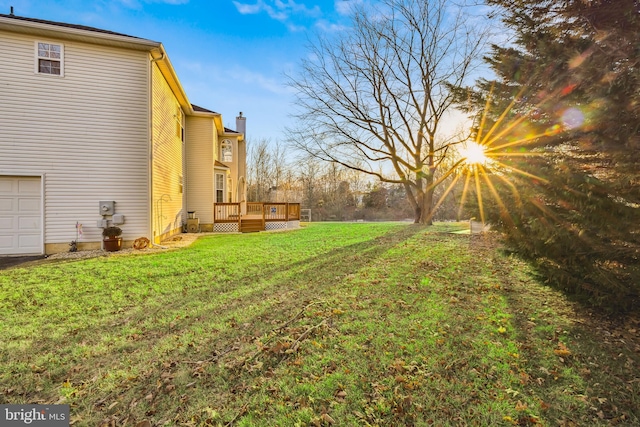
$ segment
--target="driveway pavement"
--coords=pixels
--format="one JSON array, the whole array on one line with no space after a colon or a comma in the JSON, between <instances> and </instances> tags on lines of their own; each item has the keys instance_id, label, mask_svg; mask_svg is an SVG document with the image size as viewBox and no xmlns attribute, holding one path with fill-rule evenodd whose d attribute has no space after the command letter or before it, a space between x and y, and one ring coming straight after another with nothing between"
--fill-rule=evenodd
<instances>
[{"instance_id":1,"label":"driveway pavement","mask_svg":"<svg viewBox=\"0 0 640 427\"><path fill-rule=\"evenodd\" d=\"M3 270L12 267L18 266L22 264L30 262L44 259L46 257L43 255L39 255L37 256L0 256L0 270Z\"/></svg>"}]
</instances>

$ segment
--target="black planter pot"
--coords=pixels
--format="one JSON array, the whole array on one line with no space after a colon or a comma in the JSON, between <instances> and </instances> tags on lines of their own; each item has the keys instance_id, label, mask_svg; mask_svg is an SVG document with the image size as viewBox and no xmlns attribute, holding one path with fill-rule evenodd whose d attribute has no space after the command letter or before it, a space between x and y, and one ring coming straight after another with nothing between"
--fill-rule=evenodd
<instances>
[{"instance_id":1,"label":"black planter pot","mask_svg":"<svg viewBox=\"0 0 640 427\"><path fill-rule=\"evenodd\" d=\"M122 238L118 237L109 237L111 238L106 238L103 240L104 250L106 251L113 252L118 251L121 249L122 245Z\"/></svg>"}]
</instances>

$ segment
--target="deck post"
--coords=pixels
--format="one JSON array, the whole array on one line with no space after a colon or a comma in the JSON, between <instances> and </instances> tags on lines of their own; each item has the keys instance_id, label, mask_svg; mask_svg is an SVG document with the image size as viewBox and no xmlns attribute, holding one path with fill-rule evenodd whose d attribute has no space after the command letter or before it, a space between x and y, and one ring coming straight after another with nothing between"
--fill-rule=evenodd
<instances>
[{"instance_id":1,"label":"deck post","mask_svg":"<svg viewBox=\"0 0 640 427\"><path fill-rule=\"evenodd\" d=\"M265 230L266 230L266 213L267 205L264 203L262 203L262 229Z\"/></svg>"}]
</instances>

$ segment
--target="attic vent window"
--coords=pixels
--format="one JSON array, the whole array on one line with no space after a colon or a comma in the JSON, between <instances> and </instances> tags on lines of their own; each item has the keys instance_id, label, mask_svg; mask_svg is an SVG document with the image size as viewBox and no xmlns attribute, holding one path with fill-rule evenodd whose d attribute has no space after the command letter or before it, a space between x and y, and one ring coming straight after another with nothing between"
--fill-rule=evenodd
<instances>
[{"instance_id":1,"label":"attic vent window","mask_svg":"<svg viewBox=\"0 0 640 427\"><path fill-rule=\"evenodd\" d=\"M63 45L43 42L36 42L36 72L40 74L46 74L59 76L63 76L63 57L64 49Z\"/></svg>"},{"instance_id":2,"label":"attic vent window","mask_svg":"<svg viewBox=\"0 0 640 427\"><path fill-rule=\"evenodd\" d=\"M231 141L225 139L222 143L221 147L222 161L225 162L232 162L233 160L233 150L232 146Z\"/></svg>"}]
</instances>

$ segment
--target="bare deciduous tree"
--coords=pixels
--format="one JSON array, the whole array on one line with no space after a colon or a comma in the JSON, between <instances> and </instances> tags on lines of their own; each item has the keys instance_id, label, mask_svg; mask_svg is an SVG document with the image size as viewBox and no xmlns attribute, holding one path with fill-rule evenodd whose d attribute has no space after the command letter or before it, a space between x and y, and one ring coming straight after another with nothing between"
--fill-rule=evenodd
<instances>
[{"instance_id":1,"label":"bare deciduous tree","mask_svg":"<svg viewBox=\"0 0 640 427\"><path fill-rule=\"evenodd\" d=\"M265 139L261 139L256 142L249 142L249 148L247 161L248 169L248 193L249 201L260 202L288 202L287 193L291 188L294 179L292 171L288 163L286 147L281 142L277 141L273 143Z\"/></svg>"},{"instance_id":2,"label":"bare deciduous tree","mask_svg":"<svg viewBox=\"0 0 640 427\"><path fill-rule=\"evenodd\" d=\"M381 181L402 184L415 214L415 223L432 223L434 189L447 174L436 172L450 153L451 145L461 141L442 137L442 121L453 107L452 87L462 86L479 59L484 43L484 33L472 26L460 7L448 0L383 0L372 6L360 5L353 9L351 29L330 40L319 39L312 44L309 59L303 60L300 74L289 78L289 85L297 91L297 126L289 131L290 142L296 147L315 157L375 176Z\"/></svg>"},{"instance_id":3,"label":"bare deciduous tree","mask_svg":"<svg viewBox=\"0 0 640 427\"><path fill-rule=\"evenodd\" d=\"M270 197L269 201L278 202L285 202L289 200L279 200L277 196L286 194L286 189L290 181L291 175L286 173L288 169L287 158L287 153L286 148L280 141L276 141L272 146L271 155L272 172L273 180L272 189L276 189L275 198Z\"/></svg>"},{"instance_id":4,"label":"bare deciduous tree","mask_svg":"<svg viewBox=\"0 0 640 427\"><path fill-rule=\"evenodd\" d=\"M248 200L258 202L267 201L267 197L269 189L272 185L273 168L272 167L273 157L268 140L262 139L254 144L250 142L249 147L247 163L249 167L247 176L248 180L247 184L248 190Z\"/></svg>"}]
</instances>

